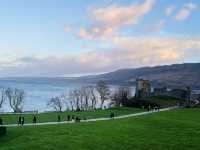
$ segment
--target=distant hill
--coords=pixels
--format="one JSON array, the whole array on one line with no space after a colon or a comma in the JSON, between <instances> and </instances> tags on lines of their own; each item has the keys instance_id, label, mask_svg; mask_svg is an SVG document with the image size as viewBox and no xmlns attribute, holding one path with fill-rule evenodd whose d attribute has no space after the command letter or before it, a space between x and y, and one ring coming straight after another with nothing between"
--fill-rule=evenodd
<instances>
[{"instance_id":1,"label":"distant hill","mask_svg":"<svg viewBox=\"0 0 200 150\"><path fill-rule=\"evenodd\" d=\"M86 76L74 79L79 82L97 83L99 80L103 80L108 83L111 84L125 84L129 85L131 84L135 84L135 81L137 77L142 78L150 80L154 87L155 86L163 86L165 85L169 87L177 87L190 86L194 88L200 88L200 63L189 63L185 64L177 64L161 66L151 67L145 67L133 69L122 69L112 72L98 75L90 76Z\"/></svg>"}]
</instances>

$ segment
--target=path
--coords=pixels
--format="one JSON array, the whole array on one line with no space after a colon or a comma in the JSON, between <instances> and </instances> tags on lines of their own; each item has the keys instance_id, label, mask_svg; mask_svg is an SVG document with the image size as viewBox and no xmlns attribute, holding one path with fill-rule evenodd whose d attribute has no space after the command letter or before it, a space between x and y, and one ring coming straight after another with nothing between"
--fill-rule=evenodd
<instances>
[{"instance_id":1,"label":"path","mask_svg":"<svg viewBox=\"0 0 200 150\"><path fill-rule=\"evenodd\" d=\"M71 124L76 122L72 121L63 121L61 122L53 122L37 123L36 124L30 123L24 124L24 126L34 126L49 125L64 124ZM143 112L137 113L126 115L114 117L114 119L119 119L133 117L144 115L155 113L157 112L155 111L151 111L147 112ZM97 118L95 119L81 120L81 122L94 122L99 121L112 120L109 118ZM179 108L180 107L174 106L176 107L172 107L160 109L160 112L165 111L167 111ZM8 124L10 125L5 125L3 126L10 127L15 127L20 125L16 124Z\"/></svg>"}]
</instances>

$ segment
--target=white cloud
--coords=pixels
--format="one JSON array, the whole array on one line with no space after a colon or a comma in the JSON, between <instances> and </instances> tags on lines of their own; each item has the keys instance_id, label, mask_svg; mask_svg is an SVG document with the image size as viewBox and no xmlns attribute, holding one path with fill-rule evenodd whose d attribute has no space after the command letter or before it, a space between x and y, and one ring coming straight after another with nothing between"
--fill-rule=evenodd
<instances>
[{"instance_id":1,"label":"white cloud","mask_svg":"<svg viewBox=\"0 0 200 150\"><path fill-rule=\"evenodd\" d=\"M105 72L121 68L133 67L150 66L175 63L184 62L185 59L189 59L190 54L195 49L200 52L200 38L189 38L171 37L167 38L161 37L124 37L118 36L116 37L111 37L107 40L114 46L110 49L104 50L95 50L85 53L78 55L66 55L62 57L50 57L41 59L33 57L24 57L13 61L13 64L19 64L15 65L4 66L9 62L1 62L0 68L1 68L0 76L12 75L19 76L60 76L68 74L95 73L101 72Z\"/></svg>"},{"instance_id":2,"label":"white cloud","mask_svg":"<svg viewBox=\"0 0 200 150\"><path fill-rule=\"evenodd\" d=\"M71 32L72 31L72 27L71 26L66 24L64 27L64 32Z\"/></svg>"},{"instance_id":3,"label":"white cloud","mask_svg":"<svg viewBox=\"0 0 200 150\"><path fill-rule=\"evenodd\" d=\"M144 31L153 32L160 32L166 25L166 20L163 19L161 20L157 23L152 25L149 25L147 29Z\"/></svg>"},{"instance_id":4,"label":"white cloud","mask_svg":"<svg viewBox=\"0 0 200 150\"><path fill-rule=\"evenodd\" d=\"M168 16L173 15L171 14L175 11L176 7L173 5L172 5L168 7L167 8L165 11L165 15Z\"/></svg>"},{"instance_id":5,"label":"white cloud","mask_svg":"<svg viewBox=\"0 0 200 150\"><path fill-rule=\"evenodd\" d=\"M155 0L146 0L144 3L140 4L135 4L127 6L112 5L105 8L101 8L97 9L92 12L92 18L97 22L104 25L105 26L110 26L114 28L118 28L124 25L129 25L138 23L138 21L140 18L141 17L148 13L153 7Z\"/></svg>"},{"instance_id":6,"label":"white cloud","mask_svg":"<svg viewBox=\"0 0 200 150\"><path fill-rule=\"evenodd\" d=\"M78 32L78 36L82 38L91 39L102 38L111 36L116 35L119 29L125 26L137 24L140 19L145 15L151 11L154 5L155 1L156 0L145 0L143 3L139 3L130 5L122 6L115 4L113 4L109 6L101 8L93 9L89 12L92 23L92 26L86 29L82 27Z\"/></svg>"},{"instance_id":7,"label":"white cloud","mask_svg":"<svg viewBox=\"0 0 200 150\"><path fill-rule=\"evenodd\" d=\"M174 18L176 21L182 21L187 19L191 14L191 13L197 9L197 5L196 5L193 3L188 3L184 4L183 8L180 10Z\"/></svg>"}]
</instances>

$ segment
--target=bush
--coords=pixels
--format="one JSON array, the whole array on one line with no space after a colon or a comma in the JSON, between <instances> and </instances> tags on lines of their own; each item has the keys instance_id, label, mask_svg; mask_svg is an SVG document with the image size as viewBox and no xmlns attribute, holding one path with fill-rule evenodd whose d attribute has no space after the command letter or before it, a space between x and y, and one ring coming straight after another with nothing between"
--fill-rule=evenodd
<instances>
[{"instance_id":1,"label":"bush","mask_svg":"<svg viewBox=\"0 0 200 150\"><path fill-rule=\"evenodd\" d=\"M129 107L142 108L142 107L147 108L148 108L149 104L151 107L159 106L157 103L151 102L147 100L140 99L134 98L132 98L128 100L124 106Z\"/></svg>"},{"instance_id":2,"label":"bush","mask_svg":"<svg viewBox=\"0 0 200 150\"><path fill-rule=\"evenodd\" d=\"M7 130L6 131L6 127L2 126L0 126L0 136L5 135Z\"/></svg>"}]
</instances>

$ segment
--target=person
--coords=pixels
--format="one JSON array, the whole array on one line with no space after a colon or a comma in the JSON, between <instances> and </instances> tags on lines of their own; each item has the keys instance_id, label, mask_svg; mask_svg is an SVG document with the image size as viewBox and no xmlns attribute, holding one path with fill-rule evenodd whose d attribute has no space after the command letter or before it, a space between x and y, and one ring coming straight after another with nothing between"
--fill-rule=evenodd
<instances>
[{"instance_id":1,"label":"person","mask_svg":"<svg viewBox=\"0 0 200 150\"><path fill-rule=\"evenodd\" d=\"M80 122L80 118L78 116L76 117L75 118L75 122Z\"/></svg>"},{"instance_id":2,"label":"person","mask_svg":"<svg viewBox=\"0 0 200 150\"><path fill-rule=\"evenodd\" d=\"M113 119L114 117L114 113L112 111L110 114L110 118Z\"/></svg>"},{"instance_id":3,"label":"person","mask_svg":"<svg viewBox=\"0 0 200 150\"><path fill-rule=\"evenodd\" d=\"M67 116L67 121L70 121L70 115Z\"/></svg>"},{"instance_id":4,"label":"person","mask_svg":"<svg viewBox=\"0 0 200 150\"><path fill-rule=\"evenodd\" d=\"M150 111L151 110L151 106L149 104L147 110Z\"/></svg>"},{"instance_id":5,"label":"person","mask_svg":"<svg viewBox=\"0 0 200 150\"><path fill-rule=\"evenodd\" d=\"M21 119L21 124L23 127L25 120L25 118L23 116Z\"/></svg>"},{"instance_id":6,"label":"person","mask_svg":"<svg viewBox=\"0 0 200 150\"><path fill-rule=\"evenodd\" d=\"M73 114L72 119L73 122L75 118Z\"/></svg>"},{"instance_id":7,"label":"person","mask_svg":"<svg viewBox=\"0 0 200 150\"><path fill-rule=\"evenodd\" d=\"M21 115L20 117L19 115L18 121L18 125L21 125L22 119Z\"/></svg>"},{"instance_id":8,"label":"person","mask_svg":"<svg viewBox=\"0 0 200 150\"><path fill-rule=\"evenodd\" d=\"M155 106L154 109L156 111L158 111L158 106Z\"/></svg>"},{"instance_id":9,"label":"person","mask_svg":"<svg viewBox=\"0 0 200 150\"><path fill-rule=\"evenodd\" d=\"M59 114L58 116L58 122L62 121L61 120L61 116Z\"/></svg>"},{"instance_id":10,"label":"person","mask_svg":"<svg viewBox=\"0 0 200 150\"><path fill-rule=\"evenodd\" d=\"M160 110L160 106L158 106L157 109L158 113Z\"/></svg>"},{"instance_id":11,"label":"person","mask_svg":"<svg viewBox=\"0 0 200 150\"><path fill-rule=\"evenodd\" d=\"M0 126L3 125L3 120L4 119L0 118Z\"/></svg>"},{"instance_id":12,"label":"person","mask_svg":"<svg viewBox=\"0 0 200 150\"><path fill-rule=\"evenodd\" d=\"M37 121L37 119L35 115L33 118L33 123L35 124Z\"/></svg>"}]
</instances>

